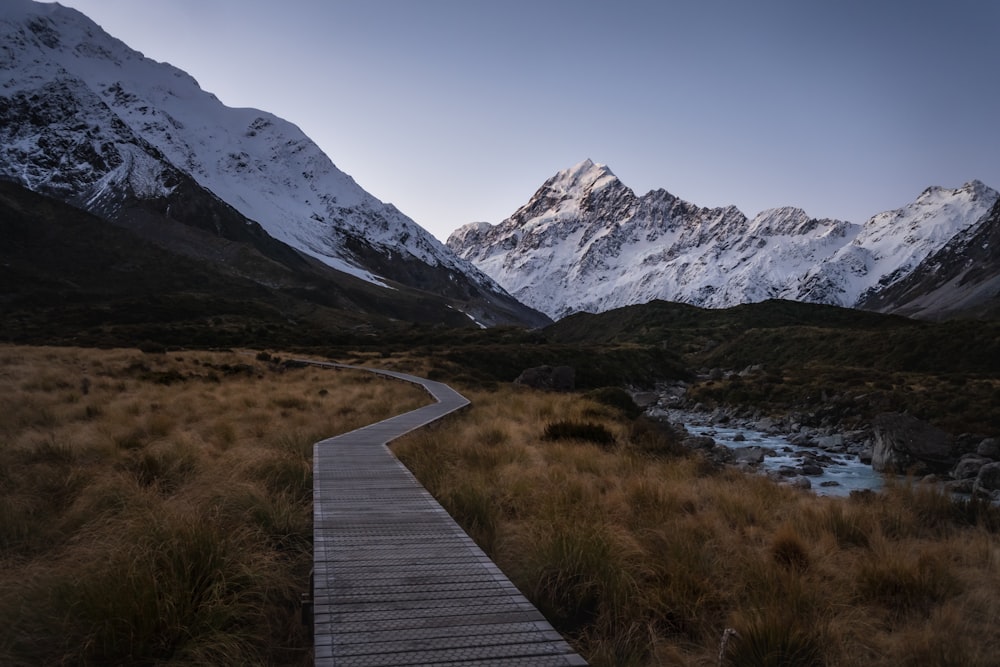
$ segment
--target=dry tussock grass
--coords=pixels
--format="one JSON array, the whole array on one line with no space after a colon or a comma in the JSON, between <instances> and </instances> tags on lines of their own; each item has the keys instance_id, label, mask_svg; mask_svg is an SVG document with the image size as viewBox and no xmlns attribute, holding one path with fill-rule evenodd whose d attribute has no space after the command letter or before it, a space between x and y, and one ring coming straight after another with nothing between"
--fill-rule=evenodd
<instances>
[{"instance_id":1,"label":"dry tussock grass","mask_svg":"<svg viewBox=\"0 0 1000 667\"><path fill-rule=\"evenodd\" d=\"M902 485L883 494L843 499L820 497L776 485L763 478L714 469L697 457L679 456L669 442L650 442L652 432L583 397L506 388L493 392L467 391L474 407L450 420L447 428L408 436L393 449L545 614L596 665L717 665L720 639L730 626L740 634L729 642L726 665L993 665L1000 649L996 624L1000 611L1000 558L994 513L962 514L951 502L928 491ZM545 440L546 426L554 421L597 422L614 435L614 447L581 440Z\"/></svg>"},{"instance_id":2,"label":"dry tussock grass","mask_svg":"<svg viewBox=\"0 0 1000 667\"><path fill-rule=\"evenodd\" d=\"M243 354L198 352L147 354L132 350L92 350L1 346L0 355L0 585L0 664L311 664L311 641L299 618L299 594L308 590L311 564L311 448L316 441L416 407L429 400L418 388L359 373L288 367Z\"/></svg>"}]
</instances>

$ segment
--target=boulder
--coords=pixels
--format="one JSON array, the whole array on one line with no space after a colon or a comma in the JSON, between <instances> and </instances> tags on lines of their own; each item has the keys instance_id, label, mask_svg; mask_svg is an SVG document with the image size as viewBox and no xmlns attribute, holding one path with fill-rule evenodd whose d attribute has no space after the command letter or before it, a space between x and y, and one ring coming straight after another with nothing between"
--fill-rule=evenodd
<instances>
[{"instance_id":1,"label":"boulder","mask_svg":"<svg viewBox=\"0 0 1000 667\"><path fill-rule=\"evenodd\" d=\"M976 481L976 487L991 491L1000 490L1000 462L992 462L984 465L980 468Z\"/></svg>"},{"instance_id":2,"label":"boulder","mask_svg":"<svg viewBox=\"0 0 1000 667\"><path fill-rule=\"evenodd\" d=\"M806 490L810 490L812 488L812 484L810 480L806 477L802 476L798 476L793 478L788 481L789 485L794 488Z\"/></svg>"},{"instance_id":3,"label":"boulder","mask_svg":"<svg viewBox=\"0 0 1000 667\"><path fill-rule=\"evenodd\" d=\"M777 430L775 422L771 417L766 417L759 420L754 426L755 429L765 433L773 433Z\"/></svg>"},{"instance_id":4,"label":"boulder","mask_svg":"<svg viewBox=\"0 0 1000 667\"><path fill-rule=\"evenodd\" d=\"M761 464L769 450L759 446L749 446L747 447L733 448L731 457L733 461L744 462L751 464Z\"/></svg>"},{"instance_id":5,"label":"boulder","mask_svg":"<svg viewBox=\"0 0 1000 667\"><path fill-rule=\"evenodd\" d=\"M660 399L660 394L656 392L646 391L638 391L631 394L633 400L640 408L647 408L656 405Z\"/></svg>"},{"instance_id":6,"label":"boulder","mask_svg":"<svg viewBox=\"0 0 1000 667\"><path fill-rule=\"evenodd\" d=\"M1000 460L1000 439L996 438L987 438L982 440L977 447L976 452L979 456L994 460Z\"/></svg>"},{"instance_id":7,"label":"boulder","mask_svg":"<svg viewBox=\"0 0 1000 667\"><path fill-rule=\"evenodd\" d=\"M716 443L714 439L708 436L690 436L682 440L682 445L689 449L697 449L710 450L716 446Z\"/></svg>"},{"instance_id":8,"label":"boulder","mask_svg":"<svg viewBox=\"0 0 1000 667\"><path fill-rule=\"evenodd\" d=\"M966 479L973 479L977 477L982 467L986 464L991 462L991 460L983 457L973 455L962 458L955 467L952 473L952 477L957 480Z\"/></svg>"},{"instance_id":9,"label":"boulder","mask_svg":"<svg viewBox=\"0 0 1000 667\"><path fill-rule=\"evenodd\" d=\"M944 484L944 489L951 494L963 494L968 495L973 493L975 489L975 479L958 479Z\"/></svg>"},{"instance_id":10,"label":"boulder","mask_svg":"<svg viewBox=\"0 0 1000 667\"><path fill-rule=\"evenodd\" d=\"M873 420L873 442L872 466L875 471L902 474L910 473L949 472L957 460L952 445L952 437L943 431L910 415L898 413L883 413Z\"/></svg>"},{"instance_id":11,"label":"boulder","mask_svg":"<svg viewBox=\"0 0 1000 667\"><path fill-rule=\"evenodd\" d=\"M821 449L838 452L845 450L845 440L843 435L839 434L834 435L822 436L815 439L815 446Z\"/></svg>"},{"instance_id":12,"label":"boulder","mask_svg":"<svg viewBox=\"0 0 1000 667\"><path fill-rule=\"evenodd\" d=\"M546 365L523 370L514 383L538 389L550 389L558 391L573 391L575 384L575 372L573 368L568 366L560 366L552 367Z\"/></svg>"},{"instance_id":13,"label":"boulder","mask_svg":"<svg viewBox=\"0 0 1000 667\"><path fill-rule=\"evenodd\" d=\"M814 463L810 463L806 462L799 466L799 470L803 476L821 476L824 472L822 467Z\"/></svg>"}]
</instances>

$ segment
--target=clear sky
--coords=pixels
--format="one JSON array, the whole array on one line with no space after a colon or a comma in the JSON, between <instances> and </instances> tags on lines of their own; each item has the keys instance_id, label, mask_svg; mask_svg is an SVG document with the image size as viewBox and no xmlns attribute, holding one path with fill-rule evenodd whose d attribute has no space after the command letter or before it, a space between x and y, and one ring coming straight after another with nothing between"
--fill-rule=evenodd
<instances>
[{"instance_id":1,"label":"clear sky","mask_svg":"<svg viewBox=\"0 0 1000 667\"><path fill-rule=\"evenodd\" d=\"M639 194L661 187L699 206L737 205L748 216L779 205L799 206L811 215L862 222L873 214L910 203L929 185L957 187L974 178L1000 190L1000 1L989 0L63 0L148 57L181 67L229 106L261 108L297 124L347 173L376 197L392 203L442 240L460 224L482 220L496 223L514 213L550 175L587 158L605 164Z\"/></svg>"}]
</instances>

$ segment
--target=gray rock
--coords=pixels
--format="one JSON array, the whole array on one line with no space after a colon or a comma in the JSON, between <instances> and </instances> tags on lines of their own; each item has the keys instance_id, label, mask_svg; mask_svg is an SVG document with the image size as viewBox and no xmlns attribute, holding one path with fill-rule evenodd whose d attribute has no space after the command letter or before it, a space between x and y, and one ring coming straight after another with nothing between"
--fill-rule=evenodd
<instances>
[{"instance_id":1,"label":"gray rock","mask_svg":"<svg viewBox=\"0 0 1000 667\"><path fill-rule=\"evenodd\" d=\"M717 445L713 438L706 436L691 436L682 440L682 445L689 449L694 449L711 450Z\"/></svg>"},{"instance_id":2,"label":"gray rock","mask_svg":"<svg viewBox=\"0 0 1000 667\"><path fill-rule=\"evenodd\" d=\"M735 442L742 442L746 441L746 439L745 435L741 432L735 434L732 439Z\"/></svg>"},{"instance_id":3,"label":"gray rock","mask_svg":"<svg viewBox=\"0 0 1000 667\"><path fill-rule=\"evenodd\" d=\"M647 408L656 404L660 400L660 395L656 392L640 391L638 392L632 393L632 399L640 408Z\"/></svg>"},{"instance_id":4,"label":"gray rock","mask_svg":"<svg viewBox=\"0 0 1000 667\"><path fill-rule=\"evenodd\" d=\"M823 436L815 439L816 447L829 451L843 451L845 445L845 441L843 435L838 434L834 435Z\"/></svg>"},{"instance_id":5,"label":"gray rock","mask_svg":"<svg viewBox=\"0 0 1000 667\"><path fill-rule=\"evenodd\" d=\"M728 412L727 412L722 408L717 408L709 417L709 421L713 424L717 424L728 423L731 418Z\"/></svg>"},{"instance_id":6,"label":"gray rock","mask_svg":"<svg viewBox=\"0 0 1000 667\"><path fill-rule=\"evenodd\" d=\"M774 420L768 417L765 417L757 422L755 429L766 433L771 433L775 428L775 424Z\"/></svg>"},{"instance_id":7,"label":"gray rock","mask_svg":"<svg viewBox=\"0 0 1000 667\"><path fill-rule=\"evenodd\" d=\"M799 466L799 470L803 475L810 476L821 476L823 473L823 468L817 464L811 463L805 463Z\"/></svg>"},{"instance_id":8,"label":"gray rock","mask_svg":"<svg viewBox=\"0 0 1000 667\"><path fill-rule=\"evenodd\" d=\"M947 482L944 485L945 490L949 493L956 494L972 494L974 491L975 483L975 479L961 479L953 481Z\"/></svg>"},{"instance_id":9,"label":"gray rock","mask_svg":"<svg viewBox=\"0 0 1000 667\"><path fill-rule=\"evenodd\" d=\"M994 462L983 465L980 469L976 481L976 487L990 491L1000 490L1000 462Z\"/></svg>"},{"instance_id":10,"label":"gray rock","mask_svg":"<svg viewBox=\"0 0 1000 667\"><path fill-rule=\"evenodd\" d=\"M986 438L980 442L975 452L980 456L994 460L1000 460L1000 439L996 438Z\"/></svg>"},{"instance_id":11,"label":"gray rock","mask_svg":"<svg viewBox=\"0 0 1000 667\"><path fill-rule=\"evenodd\" d=\"M858 458L861 463L871 465L873 460L873 448L869 445L859 450L857 453Z\"/></svg>"},{"instance_id":12,"label":"gray rock","mask_svg":"<svg viewBox=\"0 0 1000 667\"><path fill-rule=\"evenodd\" d=\"M796 434L789 438L789 442L797 446L812 446L813 442L812 438L807 434L801 432Z\"/></svg>"},{"instance_id":13,"label":"gray rock","mask_svg":"<svg viewBox=\"0 0 1000 667\"><path fill-rule=\"evenodd\" d=\"M789 480L788 484L794 488L808 490L812 488L812 484L810 480L806 477L802 476L798 476L793 478Z\"/></svg>"},{"instance_id":14,"label":"gray rock","mask_svg":"<svg viewBox=\"0 0 1000 667\"><path fill-rule=\"evenodd\" d=\"M723 445L716 444L709 452L711 457L718 463L727 463L732 461L734 450Z\"/></svg>"},{"instance_id":15,"label":"gray rock","mask_svg":"<svg viewBox=\"0 0 1000 667\"><path fill-rule=\"evenodd\" d=\"M952 472L952 477L957 480L966 479L973 479L977 477L982 467L986 464L991 462L991 460L980 456L973 455L967 456L960 460Z\"/></svg>"},{"instance_id":16,"label":"gray rock","mask_svg":"<svg viewBox=\"0 0 1000 667\"><path fill-rule=\"evenodd\" d=\"M929 472L945 472L951 469L956 461L952 446L952 438L947 433L909 415L897 413L886 413L876 417L873 421L873 435L874 443L872 461L872 466L875 471L903 474L914 472L918 474Z\"/></svg>"},{"instance_id":17,"label":"gray rock","mask_svg":"<svg viewBox=\"0 0 1000 667\"><path fill-rule=\"evenodd\" d=\"M748 447L734 448L732 451L732 460L754 464L758 464L762 463L766 455L769 450L765 448L757 446L750 446Z\"/></svg>"}]
</instances>

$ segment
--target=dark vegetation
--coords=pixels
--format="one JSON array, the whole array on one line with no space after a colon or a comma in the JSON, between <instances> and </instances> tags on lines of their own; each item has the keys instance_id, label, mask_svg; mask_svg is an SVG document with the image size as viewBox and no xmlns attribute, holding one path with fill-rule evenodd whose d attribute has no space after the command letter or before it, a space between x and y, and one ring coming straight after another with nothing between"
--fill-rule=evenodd
<instances>
[{"instance_id":1,"label":"dark vegetation","mask_svg":"<svg viewBox=\"0 0 1000 667\"><path fill-rule=\"evenodd\" d=\"M683 304L655 302L596 315L579 314L563 319L544 330L550 339L565 344L581 342L668 348L678 354L687 369L704 375L689 391L690 401L706 406L733 405L772 414L806 413L829 423L862 422L884 411L908 412L956 434L969 432L984 434L1000 433L1000 322L993 320L964 320L929 322L829 306L781 301L764 302L711 311ZM709 369L719 369L710 380L704 377ZM745 375L739 372L751 366L759 368Z\"/></svg>"},{"instance_id":2,"label":"dark vegetation","mask_svg":"<svg viewBox=\"0 0 1000 667\"><path fill-rule=\"evenodd\" d=\"M281 245L283 253L273 249L274 241L259 248L247 242L237 242L147 211L135 213L118 226L8 182L0 181L0 304L4 341L24 343L71 344L104 347L131 345L146 340L169 346L222 347L226 346L287 347L349 343L365 340L376 332L393 331L414 322L450 327L471 326L468 317L439 296L398 285L385 289L323 267L318 262Z\"/></svg>"}]
</instances>

